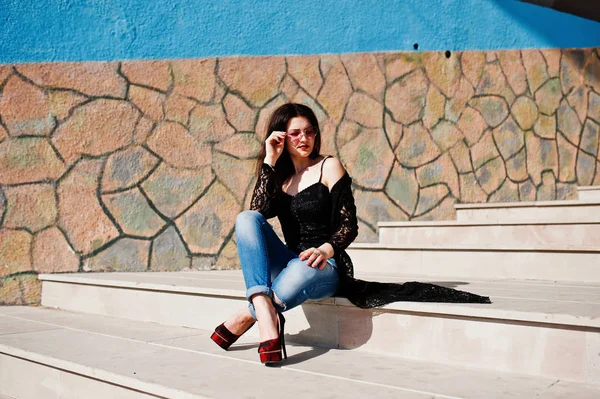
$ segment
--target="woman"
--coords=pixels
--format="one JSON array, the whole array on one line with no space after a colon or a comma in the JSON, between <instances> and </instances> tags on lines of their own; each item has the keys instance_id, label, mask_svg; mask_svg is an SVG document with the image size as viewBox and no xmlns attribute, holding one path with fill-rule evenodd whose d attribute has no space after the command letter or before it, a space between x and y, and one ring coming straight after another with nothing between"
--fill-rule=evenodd
<instances>
[{"instance_id":1,"label":"woman","mask_svg":"<svg viewBox=\"0 0 600 399\"><path fill-rule=\"evenodd\" d=\"M354 279L351 261L345 250L358 234L356 211L351 188L351 179L338 159L320 155L321 138L317 120L311 109L301 104L285 104L274 111L269 122L263 151L259 157L258 178L249 210L239 214L235 225L238 251L247 290L246 295L250 305L216 328L211 338L225 350L258 320L260 341L258 352L262 363L280 362L285 356L283 312L299 305L308 299L317 300L336 295L346 296L353 304L363 308L369 308L400 300L412 301L465 302L490 303L489 298L430 284L412 282L403 284L368 282ZM279 218L286 243L282 243L266 220L275 216Z\"/></svg>"}]
</instances>

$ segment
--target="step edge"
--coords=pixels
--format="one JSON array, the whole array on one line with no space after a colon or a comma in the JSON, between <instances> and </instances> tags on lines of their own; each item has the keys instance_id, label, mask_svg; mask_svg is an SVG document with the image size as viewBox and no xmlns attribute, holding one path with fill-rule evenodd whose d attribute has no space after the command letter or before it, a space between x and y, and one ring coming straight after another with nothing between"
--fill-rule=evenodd
<instances>
[{"instance_id":1,"label":"step edge","mask_svg":"<svg viewBox=\"0 0 600 399\"><path fill-rule=\"evenodd\" d=\"M600 225L600 217L598 221L583 222L579 221L537 221L489 221L485 220L481 221L460 221L456 220L436 221L418 221L414 222L398 221L386 221L378 222L377 226L381 228L414 227L470 227L509 226L579 226Z\"/></svg>"},{"instance_id":2,"label":"step edge","mask_svg":"<svg viewBox=\"0 0 600 399\"><path fill-rule=\"evenodd\" d=\"M460 204L455 204L454 207L457 210L485 209L506 208L510 209L519 208L532 208L555 207L577 207L600 206L600 200L558 200L556 201L533 201L494 203L482 203Z\"/></svg>"},{"instance_id":3,"label":"step edge","mask_svg":"<svg viewBox=\"0 0 600 399\"><path fill-rule=\"evenodd\" d=\"M577 191L600 191L600 186L596 185L598 186L579 186L577 187Z\"/></svg>"},{"instance_id":4,"label":"step edge","mask_svg":"<svg viewBox=\"0 0 600 399\"><path fill-rule=\"evenodd\" d=\"M504 248L490 247L485 248L472 245L462 247L457 245L447 246L418 246L412 245L408 246L404 246L400 244L361 243L360 243L352 243L347 250L383 250L406 251L438 251L461 252L530 252L553 253L578 254L593 254L600 253L600 247L566 246L562 248L542 246L544 247L523 247L519 248L515 247Z\"/></svg>"},{"instance_id":5,"label":"step edge","mask_svg":"<svg viewBox=\"0 0 600 399\"><path fill-rule=\"evenodd\" d=\"M38 353L18 348L8 345L0 343L0 355L11 356L26 361L36 363L39 365L60 370L66 372L124 388L160 397L176 397L184 399L208 399L207 397L191 394L181 390L154 383L148 382L121 374L116 373L100 368L95 368L91 366Z\"/></svg>"}]
</instances>

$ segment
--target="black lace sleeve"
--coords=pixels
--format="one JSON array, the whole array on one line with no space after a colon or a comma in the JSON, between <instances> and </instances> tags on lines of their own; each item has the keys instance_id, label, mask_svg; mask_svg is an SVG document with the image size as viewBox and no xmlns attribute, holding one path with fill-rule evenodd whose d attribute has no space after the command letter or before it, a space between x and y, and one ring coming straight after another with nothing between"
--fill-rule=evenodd
<instances>
[{"instance_id":1,"label":"black lace sleeve","mask_svg":"<svg viewBox=\"0 0 600 399\"><path fill-rule=\"evenodd\" d=\"M272 167L264 163L261 168L261 172L257 180L253 193L250 206L250 210L254 210L259 212L267 219L277 216L277 211L279 199L279 195L281 188L277 181L277 178L275 172Z\"/></svg>"},{"instance_id":2,"label":"black lace sleeve","mask_svg":"<svg viewBox=\"0 0 600 399\"><path fill-rule=\"evenodd\" d=\"M332 225L332 234L329 241L333 248L335 254L338 254L347 248L354 240L358 234L358 226L356 214L356 208L352 191L350 176L346 173L334 186L331 191L333 200Z\"/></svg>"}]
</instances>

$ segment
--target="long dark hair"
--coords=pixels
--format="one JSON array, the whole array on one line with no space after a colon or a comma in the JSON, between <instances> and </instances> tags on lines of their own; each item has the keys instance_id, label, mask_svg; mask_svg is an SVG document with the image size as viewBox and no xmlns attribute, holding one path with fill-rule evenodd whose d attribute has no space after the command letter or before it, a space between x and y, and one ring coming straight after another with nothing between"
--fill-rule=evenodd
<instances>
[{"instance_id":1,"label":"long dark hair","mask_svg":"<svg viewBox=\"0 0 600 399\"><path fill-rule=\"evenodd\" d=\"M305 117L316 130L313 150L309 156L310 159L315 159L320 155L321 139L318 121L314 113L309 107L302 104L290 103L281 106L274 111L270 118L267 128L266 134L263 141L263 146L257 161L257 175L259 175L266 153L265 143L267 139L273 131L287 131L288 124L291 119L297 117ZM283 151L276 163L275 170L277 176L280 182L284 182L289 177L293 175L295 171L292 161L284 145Z\"/></svg>"}]
</instances>

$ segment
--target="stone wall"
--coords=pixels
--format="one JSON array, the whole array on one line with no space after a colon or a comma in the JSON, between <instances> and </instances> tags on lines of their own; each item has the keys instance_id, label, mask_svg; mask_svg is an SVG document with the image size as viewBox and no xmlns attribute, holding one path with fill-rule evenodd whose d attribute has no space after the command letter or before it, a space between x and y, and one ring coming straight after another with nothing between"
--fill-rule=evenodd
<instances>
[{"instance_id":1,"label":"stone wall","mask_svg":"<svg viewBox=\"0 0 600 399\"><path fill-rule=\"evenodd\" d=\"M84 63L0 65L0 304L18 304L39 302L38 273L89 271L155 271L238 267L233 225L236 214L248 206L254 182L253 171L268 115L279 105L291 100L312 106L321 122L323 152L340 158L353 178L360 223L359 241L375 241L377 221L453 219L455 202L527 201L574 198L576 185L600 185L599 137L600 123L600 49L443 53L374 53L342 55Z\"/></svg>"}]
</instances>

